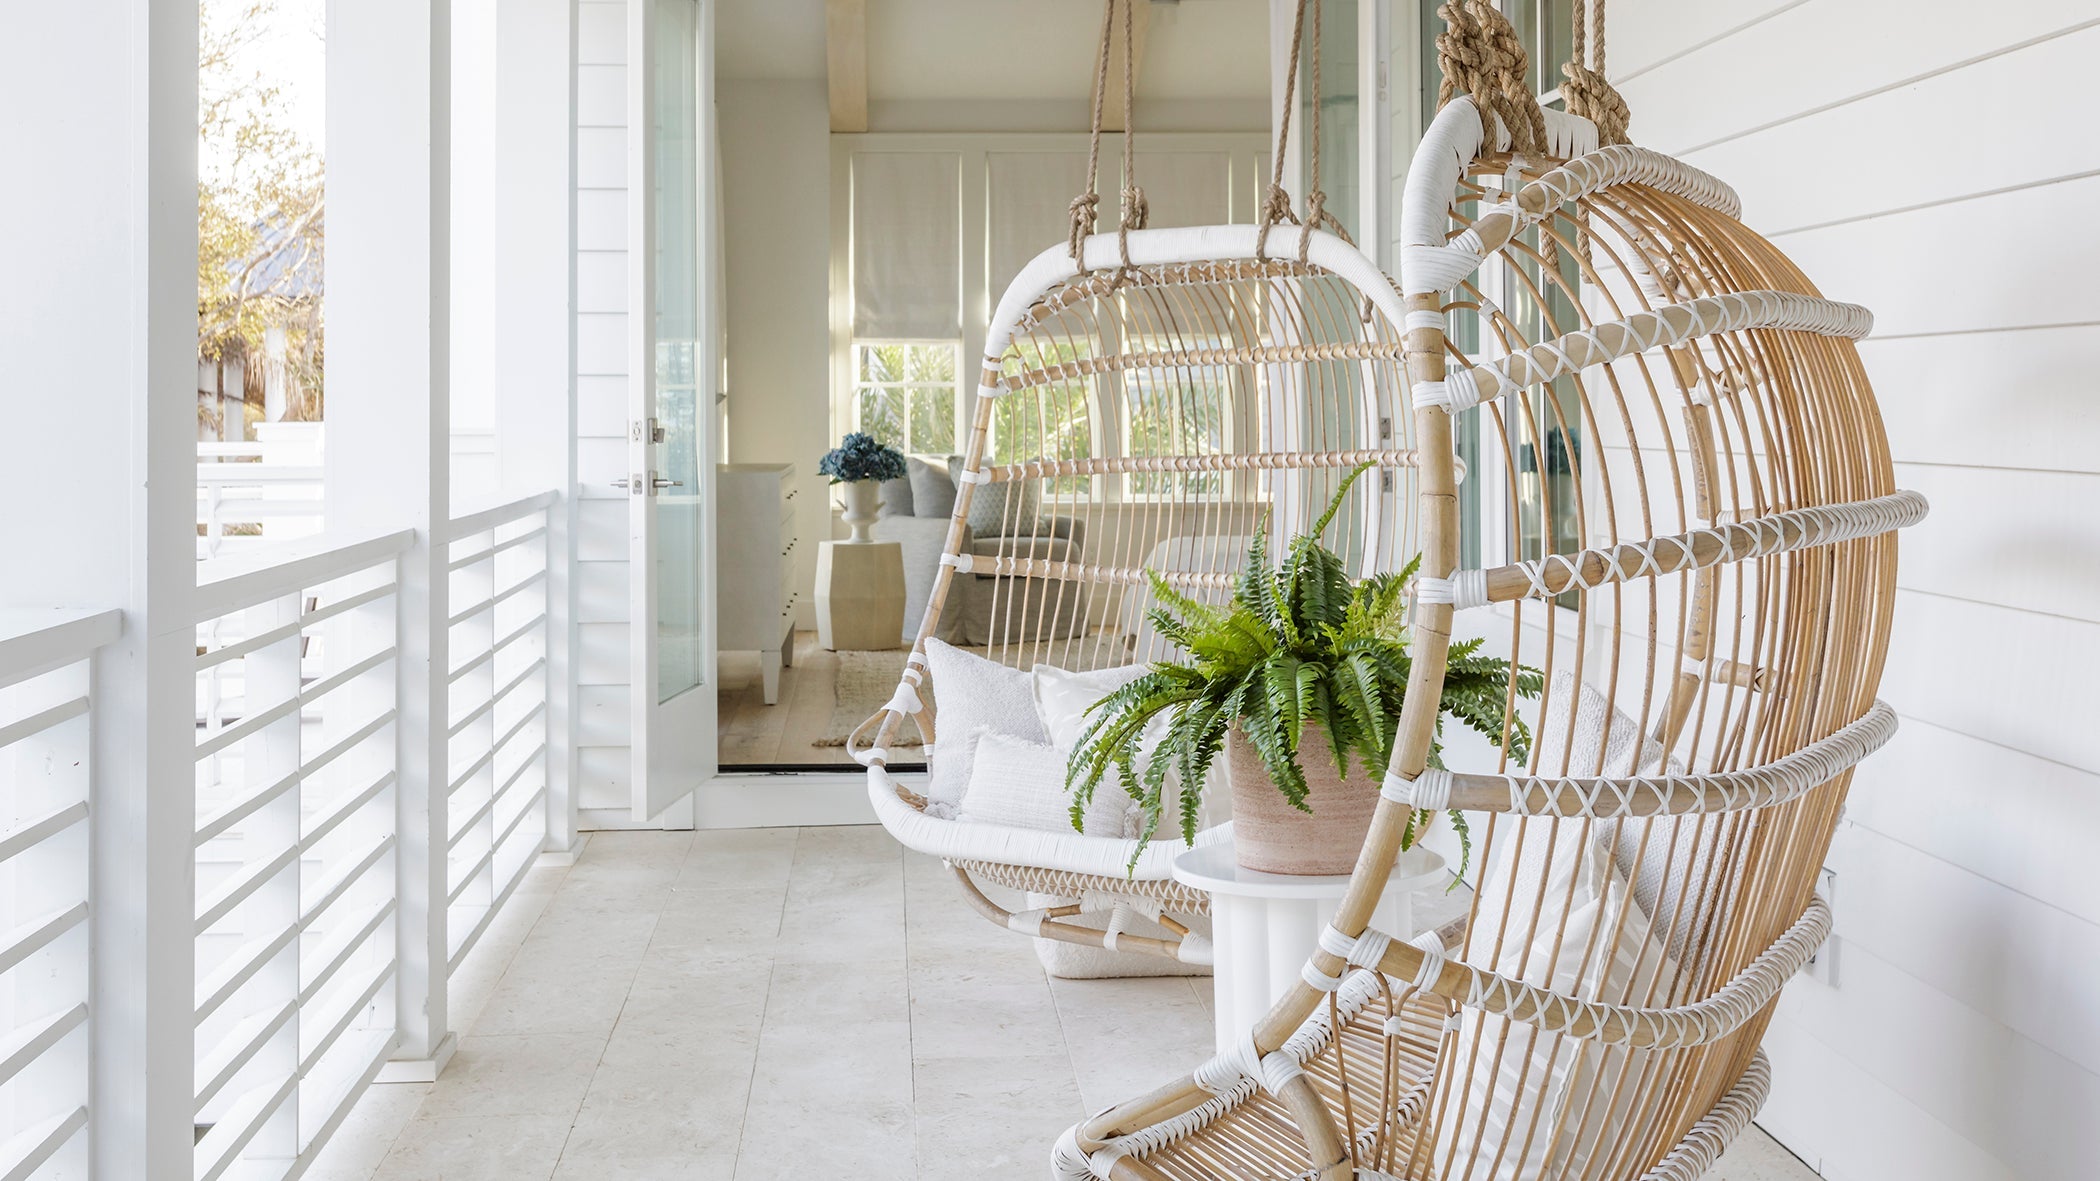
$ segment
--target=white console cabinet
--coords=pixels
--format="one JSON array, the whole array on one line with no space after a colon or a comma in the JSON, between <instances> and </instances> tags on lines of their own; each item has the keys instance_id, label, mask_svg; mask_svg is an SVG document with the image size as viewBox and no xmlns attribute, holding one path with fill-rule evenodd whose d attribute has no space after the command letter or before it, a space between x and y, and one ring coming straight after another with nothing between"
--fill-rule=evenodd
<instances>
[{"instance_id":1,"label":"white console cabinet","mask_svg":"<svg viewBox=\"0 0 2100 1181\"><path fill-rule=\"evenodd\" d=\"M717 469L718 648L723 651L759 651L762 661L763 699L768 706L777 703L781 667L791 661L795 610L794 561L795 467L790 464L724 464Z\"/></svg>"}]
</instances>

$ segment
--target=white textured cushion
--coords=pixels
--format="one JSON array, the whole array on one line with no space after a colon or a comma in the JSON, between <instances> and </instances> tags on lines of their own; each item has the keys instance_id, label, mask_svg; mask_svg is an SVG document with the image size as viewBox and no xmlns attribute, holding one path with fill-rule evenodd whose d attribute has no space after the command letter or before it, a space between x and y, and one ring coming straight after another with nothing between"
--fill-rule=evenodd
<instances>
[{"instance_id":1,"label":"white textured cushion","mask_svg":"<svg viewBox=\"0 0 2100 1181\"><path fill-rule=\"evenodd\" d=\"M993 824L1047 831L1072 831L1068 798L1064 785L1064 761L1054 747L987 731L978 738L967 786L957 806L957 819L967 822ZM1081 834L1120 839L1135 836L1130 824L1130 800L1118 793L1097 792L1082 820Z\"/></svg>"},{"instance_id":2,"label":"white textured cushion","mask_svg":"<svg viewBox=\"0 0 2100 1181\"><path fill-rule=\"evenodd\" d=\"M1470 962L1534 985L1591 999L1645 1003L1652 983L1676 975L1644 909L1630 902L1627 878L1597 827L1578 820L1533 820L1499 826L1494 861L1483 876L1472 924ZM1585 1157L1625 1119L1625 1103L1586 1097L1614 1091L1630 1060L1622 1050L1612 1053L1496 1016L1473 1012L1464 1021L1451 1062L1474 1062L1464 1102L1446 1108L1438 1142L1468 1150L1478 1135L1483 1163L1508 1145L1494 1171L1472 1174L1483 1181L1510 1181L1544 1175L1550 1155L1563 1164L1573 1152ZM1656 773L1664 752L1596 690L1563 674L1553 680L1550 715L1540 730L1537 768L1544 774L1621 775L1636 773ZM1567 1125L1556 1138L1555 1128L1569 1102Z\"/></svg>"},{"instance_id":3,"label":"white textured cushion","mask_svg":"<svg viewBox=\"0 0 2100 1181\"><path fill-rule=\"evenodd\" d=\"M1077 673L1046 665L1036 665L1031 674L1033 695L1038 718L1064 763L1068 764L1080 739L1098 716L1086 713L1097 701L1148 672L1146 665L1130 665ZM1091 816L1113 809L1123 816L1122 835L1135 838L1143 828L1142 811L1137 801L1129 795L1118 769L1111 768L1096 787L1088 809L1090 836L1093 832ZM1149 721L1140 740L1140 754L1135 764L1141 775L1150 761L1150 754L1164 736L1171 720L1164 712ZM1173 794L1171 783L1167 795L1171 811Z\"/></svg>"},{"instance_id":4,"label":"white textured cushion","mask_svg":"<svg viewBox=\"0 0 2100 1181\"><path fill-rule=\"evenodd\" d=\"M926 795L930 801L952 808L960 802L968 785L979 737L989 732L1026 742L1045 744L1049 741L1034 710L1029 674L963 651L938 639L928 638L926 652L936 709L936 744L929 756L929 774Z\"/></svg>"}]
</instances>

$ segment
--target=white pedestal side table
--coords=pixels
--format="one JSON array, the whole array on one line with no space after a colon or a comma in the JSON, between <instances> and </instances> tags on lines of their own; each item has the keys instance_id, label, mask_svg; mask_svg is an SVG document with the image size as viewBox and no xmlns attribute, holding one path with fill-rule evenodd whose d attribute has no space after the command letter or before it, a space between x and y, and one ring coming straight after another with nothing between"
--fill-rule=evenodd
<instances>
[{"instance_id":1,"label":"white pedestal side table","mask_svg":"<svg viewBox=\"0 0 2100 1181\"><path fill-rule=\"evenodd\" d=\"M1219 1052L1231 1051L1295 982L1346 891L1350 877L1282 875L1240 868L1230 841L1193 848L1175 858L1171 872L1177 882L1210 893L1213 931L1215 1040ZM1449 878L1443 857L1418 845L1402 854L1370 924L1402 941L1417 934L1414 893L1427 889L1441 892ZM1432 895L1420 908L1427 914L1453 910Z\"/></svg>"},{"instance_id":2,"label":"white pedestal side table","mask_svg":"<svg viewBox=\"0 0 2100 1181\"><path fill-rule=\"evenodd\" d=\"M816 611L819 645L827 650L885 650L902 646L905 593L901 544L896 542L827 541L820 543L816 571Z\"/></svg>"}]
</instances>

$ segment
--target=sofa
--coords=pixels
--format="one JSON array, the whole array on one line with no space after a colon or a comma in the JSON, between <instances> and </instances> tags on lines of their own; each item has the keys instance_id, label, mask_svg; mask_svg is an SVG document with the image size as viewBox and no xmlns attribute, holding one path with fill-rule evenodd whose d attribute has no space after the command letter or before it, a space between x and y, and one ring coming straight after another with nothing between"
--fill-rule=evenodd
<instances>
[{"instance_id":1,"label":"sofa","mask_svg":"<svg viewBox=\"0 0 2100 1181\"><path fill-rule=\"evenodd\" d=\"M905 583L904 642L915 640L938 574L952 516L961 457L909 456L906 477L881 483L881 505L870 533L875 540L900 543ZM959 646L981 646L993 640L995 614L1006 616L1018 579L975 573L958 576L950 592L935 636ZM1019 536L982 535L965 523L960 551L982 557L1010 556L1074 562L1083 560L1084 523L1076 517L1044 514L1031 533ZM1089 599L1083 584L1070 584L1056 599L1056 610L1023 630L1001 625L998 638L1003 642L1067 637L1085 632ZM997 512L979 514L981 519L997 519Z\"/></svg>"}]
</instances>

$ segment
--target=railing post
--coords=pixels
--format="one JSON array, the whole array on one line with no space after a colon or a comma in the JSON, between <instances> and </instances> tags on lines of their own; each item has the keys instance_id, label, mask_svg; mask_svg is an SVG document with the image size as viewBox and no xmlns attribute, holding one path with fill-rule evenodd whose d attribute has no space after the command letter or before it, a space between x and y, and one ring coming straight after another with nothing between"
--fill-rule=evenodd
<instances>
[{"instance_id":1,"label":"railing post","mask_svg":"<svg viewBox=\"0 0 2100 1181\"><path fill-rule=\"evenodd\" d=\"M578 843L574 733L578 702L571 655L574 648L573 525L575 512L574 283L573 178L575 5L569 0L508 0L497 8L495 189L505 196L495 205L496 269L495 431L500 487L507 498L555 488L561 496L546 512L546 859L560 863L572 858Z\"/></svg>"},{"instance_id":2,"label":"railing post","mask_svg":"<svg viewBox=\"0 0 2100 1181\"><path fill-rule=\"evenodd\" d=\"M9 5L3 19L11 51L0 86L0 156L64 183L0 185L0 256L11 273L41 275L34 292L0 294L0 317L10 338L37 344L12 350L11 387L35 394L7 397L10 452L0 471L0 551L0 606L121 608L123 633L94 656L91 778L90 1163L94 1177L130 1181L191 1181L194 763L192 594L196 559L196 202L198 5L194 0L81 0L77 3Z\"/></svg>"},{"instance_id":3,"label":"railing post","mask_svg":"<svg viewBox=\"0 0 2100 1181\"><path fill-rule=\"evenodd\" d=\"M450 6L447 0L357 0L327 5L326 68L330 248L326 258L330 389L348 392L330 401L325 466L328 528L352 533L413 527L417 538L398 566L397 868L399 876L397 1015L401 1040L384 1081L435 1079L454 1049L448 1009L446 676L448 665L446 545L450 506L449 309Z\"/></svg>"}]
</instances>

